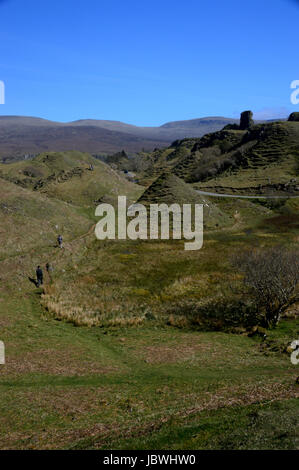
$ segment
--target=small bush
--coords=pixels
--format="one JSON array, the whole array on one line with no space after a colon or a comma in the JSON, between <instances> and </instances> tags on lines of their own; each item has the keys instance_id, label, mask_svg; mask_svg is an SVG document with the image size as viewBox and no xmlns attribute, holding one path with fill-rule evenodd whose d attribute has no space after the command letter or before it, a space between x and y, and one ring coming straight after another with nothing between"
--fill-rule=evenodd
<instances>
[{"instance_id":1,"label":"small bush","mask_svg":"<svg viewBox=\"0 0 299 470\"><path fill-rule=\"evenodd\" d=\"M223 296L216 299L210 299L203 302L198 302L190 300L172 304L167 307L168 323L173 326L182 327L192 326L206 331L225 330L231 330L240 327L248 328L257 324L258 319L255 313L256 311L255 306L242 300L235 298L228 298Z\"/></svg>"},{"instance_id":2,"label":"small bush","mask_svg":"<svg viewBox=\"0 0 299 470\"><path fill-rule=\"evenodd\" d=\"M298 301L299 267L299 252L286 249L282 247L274 247L268 249L249 251L239 254L233 258L232 263L243 275L243 294L247 296L255 306L259 324L267 328L275 327L279 321L282 314L292 305Z\"/></svg>"}]
</instances>

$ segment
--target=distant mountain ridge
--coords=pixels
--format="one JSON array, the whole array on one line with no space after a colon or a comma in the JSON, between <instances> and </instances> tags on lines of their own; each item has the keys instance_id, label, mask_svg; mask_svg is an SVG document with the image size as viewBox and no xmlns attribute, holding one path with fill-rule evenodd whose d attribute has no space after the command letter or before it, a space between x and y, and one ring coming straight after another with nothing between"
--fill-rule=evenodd
<instances>
[{"instance_id":1,"label":"distant mountain ridge","mask_svg":"<svg viewBox=\"0 0 299 470\"><path fill-rule=\"evenodd\" d=\"M207 117L195 119L184 121L175 121L166 123L161 126L161 127L166 129L175 128L196 128L201 127L207 125L215 126L216 125L223 124L223 126L234 123L236 124L240 123L238 119L227 118L223 117L219 117L215 116L217 117Z\"/></svg>"},{"instance_id":2,"label":"distant mountain ridge","mask_svg":"<svg viewBox=\"0 0 299 470\"><path fill-rule=\"evenodd\" d=\"M140 127L118 121L85 119L65 123L61 122L50 121L45 119L27 116L0 116L0 159L17 159L27 154L36 154L46 151L65 151L74 150L96 154L109 154L123 150L130 153L136 153L143 150L150 151L156 148L166 147L175 140L190 137L201 137L207 133L219 130L228 124L234 124L238 120L221 117L208 117L183 121L179 121L166 123L159 127Z\"/></svg>"}]
</instances>

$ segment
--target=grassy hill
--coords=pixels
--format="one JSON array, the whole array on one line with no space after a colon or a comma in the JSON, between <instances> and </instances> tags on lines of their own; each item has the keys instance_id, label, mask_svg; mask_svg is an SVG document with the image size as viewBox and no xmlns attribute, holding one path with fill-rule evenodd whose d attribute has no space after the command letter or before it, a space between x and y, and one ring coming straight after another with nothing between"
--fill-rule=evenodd
<instances>
[{"instance_id":1,"label":"grassy hill","mask_svg":"<svg viewBox=\"0 0 299 470\"><path fill-rule=\"evenodd\" d=\"M196 187L202 187L218 188L223 192L230 188L238 190L246 190L251 188L256 191L258 189L263 193L270 191L277 194L287 191L296 194L297 188L296 180L298 172L299 127L297 123L284 122L255 126L247 133L246 132L238 145L233 147L230 151L220 154L218 162L212 169L212 173L202 171L199 175L195 173L194 180L199 180L200 184ZM200 152L200 143L197 148Z\"/></svg>"},{"instance_id":2,"label":"grassy hill","mask_svg":"<svg viewBox=\"0 0 299 470\"><path fill-rule=\"evenodd\" d=\"M0 165L0 177L21 186L76 205L89 206L95 206L99 201L115 202L119 194L128 196L129 201L133 202L140 195L141 189L136 185L127 181L106 164L92 157L88 154L79 152L63 152L57 153L53 152L39 155L32 160ZM93 165L93 170L92 172L89 165Z\"/></svg>"},{"instance_id":3,"label":"grassy hill","mask_svg":"<svg viewBox=\"0 0 299 470\"><path fill-rule=\"evenodd\" d=\"M189 203L191 204L196 203L200 204L201 196L182 180L169 172L164 172L147 188L141 196L138 201L145 205L157 203L163 203L170 204L175 203L180 204Z\"/></svg>"},{"instance_id":4,"label":"grassy hill","mask_svg":"<svg viewBox=\"0 0 299 470\"><path fill-rule=\"evenodd\" d=\"M3 257L8 252L11 254L19 254L28 249L39 246L47 245L55 242L58 232L67 233L72 233L75 237L88 228L90 222L82 210L60 201L48 198L42 194L32 192L7 181L1 179L0 190L1 232L0 230L0 256Z\"/></svg>"},{"instance_id":5,"label":"grassy hill","mask_svg":"<svg viewBox=\"0 0 299 470\"><path fill-rule=\"evenodd\" d=\"M164 172L149 186L141 196L138 201L146 206L153 204L159 204L163 203L170 205L174 203L182 205L185 204L202 204L204 209L204 227L208 229L224 227L232 225L232 221L226 213L224 212L208 198L200 195L190 186L183 181L183 180L168 172Z\"/></svg>"},{"instance_id":6,"label":"grassy hill","mask_svg":"<svg viewBox=\"0 0 299 470\"><path fill-rule=\"evenodd\" d=\"M141 152L138 156L136 164L136 169L138 173L138 180L142 185L147 186L155 180L159 175L165 171L168 171L172 169L181 161L190 155L193 147L198 141L198 139L192 138L180 140L174 141L170 147L162 149L156 149L150 153Z\"/></svg>"},{"instance_id":7,"label":"grassy hill","mask_svg":"<svg viewBox=\"0 0 299 470\"><path fill-rule=\"evenodd\" d=\"M272 122L253 126L249 131L234 129L229 126L221 131L206 135L200 139L186 139L174 142L167 150L158 150L150 154L139 156L148 162L147 168L140 174L140 182L144 184L152 181L152 175L158 176L162 171L169 170L187 182L193 184L195 188L210 191L231 193L235 191L252 192L259 190L261 194L296 194L298 190L296 180L298 176L299 122Z\"/></svg>"}]
</instances>

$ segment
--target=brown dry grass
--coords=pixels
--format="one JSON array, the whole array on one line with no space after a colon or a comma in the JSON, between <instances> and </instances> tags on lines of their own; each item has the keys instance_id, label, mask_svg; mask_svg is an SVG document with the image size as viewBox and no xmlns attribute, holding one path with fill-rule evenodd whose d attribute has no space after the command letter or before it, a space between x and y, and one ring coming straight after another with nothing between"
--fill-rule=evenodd
<instances>
[{"instance_id":1,"label":"brown dry grass","mask_svg":"<svg viewBox=\"0 0 299 470\"><path fill-rule=\"evenodd\" d=\"M145 359L147 363L151 364L174 363L179 363L187 361L192 361L197 353L211 354L213 355L215 351L215 348L213 344L201 344L191 345L179 344L177 345L165 345L147 346L145 349Z\"/></svg>"},{"instance_id":2,"label":"brown dry grass","mask_svg":"<svg viewBox=\"0 0 299 470\"><path fill-rule=\"evenodd\" d=\"M97 362L85 358L85 351L69 347L68 349L42 349L31 352L26 352L21 355L9 354L5 365L1 369L1 377L9 377L33 373L63 376L82 376L94 374L104 374L113 373L118 371L117 367L108 366L103 362Z\"/></svg>"}]
</instances>

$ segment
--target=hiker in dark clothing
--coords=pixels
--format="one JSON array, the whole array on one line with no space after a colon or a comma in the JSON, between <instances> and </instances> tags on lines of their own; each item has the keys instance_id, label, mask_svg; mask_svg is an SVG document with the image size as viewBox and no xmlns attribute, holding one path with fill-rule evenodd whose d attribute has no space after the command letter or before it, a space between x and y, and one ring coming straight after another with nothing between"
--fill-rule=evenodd
<instances>
[{"instance_id":1,"label":"hiker in dark clothing","mask_svg":"<svg viewBox=\"0 0 299 470\"><path fill-rule=\"evenodd\" d=\"M43 284L43 272L40 266L38 266L36 270L37 282L37 287L41 287L39 286Z\"/></svg>"},{"instance_id":2,"label":"hiker in dark clothing","mask_svg":"<svg viewBox=\"0 0 299 470\"><path fill-rule=\"evenodd\" d=\"M62 248L62 245L63 239L61 235L59 235L57 239L59 247Z\"/></svg>"}]
</instances>

